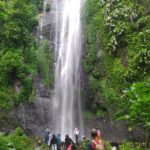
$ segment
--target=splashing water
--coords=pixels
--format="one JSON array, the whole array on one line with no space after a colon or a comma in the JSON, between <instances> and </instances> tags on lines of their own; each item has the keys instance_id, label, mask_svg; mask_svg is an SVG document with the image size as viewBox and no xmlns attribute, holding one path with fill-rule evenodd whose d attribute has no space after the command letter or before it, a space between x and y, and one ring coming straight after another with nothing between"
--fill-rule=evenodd
<instances>
[{"instance_id":1,"label":"splashing water","mask_svg":"<svg viewBox=\"0 0 150 150\"><path fill-rule=\"evenodd\" d=\"M54 87L53 106L53 122L54 130L61 133L63 137L68 133L73 138L73 131L76 126L83 132L83 123L81 107L80 90L80 75L81 67L80 63L82 46L81 33L81 14L82 0L63 0L60 5L60 0L55 0L55 7L56 11L55 16L55 54L56 58L55 69L55 83Z\"/></svg>"}]
</instances>

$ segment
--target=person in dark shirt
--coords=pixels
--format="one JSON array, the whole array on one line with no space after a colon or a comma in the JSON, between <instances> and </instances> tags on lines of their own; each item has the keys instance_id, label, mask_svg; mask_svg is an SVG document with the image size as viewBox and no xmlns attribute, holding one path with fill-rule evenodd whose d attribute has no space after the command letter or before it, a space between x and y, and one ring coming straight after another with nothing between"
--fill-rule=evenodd
<instances>
[{"instance_id":1,"label":"person in dark shirt","mask_svg":"<svg viewBox=\"0 0 150 150\"><path fill-rule=\"evenodd\" d=\"M70 135L66 135L65 140L66 150L72 150L72 145L74 145L74 143L70 137L68 136Z\"/></svg>"},{"instance_id":2,"label":"person in dark shirt","mask_svg":"<svg viewBox=\"0 0 150 150\"><path fill-rule=\"evenodd\" d=\"M111 145L113 149L119 150L119 146L118 142L110 142Z\"/></svg>"},{"instance_id":3,"label":"person in dark shirt","mask_svg":"<svg viewBox=\"0 0 150 150\"><path fill-rule=\"evenodd\" d=\"M50 144L51 149L53 150L57 150L57 139L55 135L53 133L52 138Z\"/></svg>"}]
</instances>

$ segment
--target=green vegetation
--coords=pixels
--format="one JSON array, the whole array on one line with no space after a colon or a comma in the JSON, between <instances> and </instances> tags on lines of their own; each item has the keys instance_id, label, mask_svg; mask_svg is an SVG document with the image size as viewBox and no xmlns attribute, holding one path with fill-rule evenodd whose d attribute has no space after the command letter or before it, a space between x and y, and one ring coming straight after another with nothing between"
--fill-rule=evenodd
<instances>
[{"instance_id":1,"label":"green vegetation","mask_svg":"<svg viewBox=\"0 0 150 150\"><path fill-rule=\"evenodd\" d=\"M145 84L142 82L138 82L140 83L134 83L129 90L125 91L125 95L122 97L124 102L123 107L120 113L121 113L120 116L121 115L120 119L124 119L128 120L131 125L135 125L135 124L140 127L144 128L148 130L150 129L150 116L149 112L150 108L150 90L150 86L149 84ZM118 115L119 116L119 112Z\"/></svg>"},{"instance_id":2,"label":"green vegetation","mask_svg":"<svg viewBox=\"0 0 150 150\"><path fill-rule=\"evenodd\" d=\"M147 150L149 149L145 149L144 146L145 145L139 145L141 144L137 143L134 144L130 142L125 141L123 142L119 145L120 150L121 149L122 150ZM90 140L85 139L85 141L84 139L78 147L78 150L87 150L88 146L91 142ZM105 146L107 149L108 150L112 150L112 147L109 141L103 141L105 145Z\"/></svg>"},{"instance_id":3,"label":"green vegetation","mask_svg":"<svg viewBox=\"0 0 150 150\"><path fill-rule=\"evenodd\" d=\"M149 0L143 0L139 1L135 0L129 1L131 0L86 0L83 18L84 23L86 47L86 51L85 58L83 64L85 70L89 76L89 84L91 89L91 93L95 99L92 103L90 100L91 106L92 111L96 114L98 114L98 111L105 111L104 116L108 113L119 119L128 120L130 127L134 128L139 127L146 131L149 135L150 131L149 125L150 121L150 103L149 94L150 88L149 83L150 85L150 71L149 73L150 67L150 36L149 38L150 30L150 15L149 11L150 9ZM147 147L148 145L150 136L148 136L147 143Z\"/></svg>"},{"instance_id":4,"label":"green vegetation","mask_svg":"<svg viewBox=\"0 0 150 150\"><path fill-rule=\"evenodd\" d=\"M37 6L33 0L32 3L28 0L16 0L12 1L0 1L0 21L1 19L0 26L0 73L1 71L0 78L0 108L7 109L9 109L13 104L14 103L16 104L20 102L28 100L32 91L32 81L31 74L33 73L34 67L32 67L36 65L33 65L35 61L35 52L36 46L33 38L31 34L33 29L37 26L38 21L36 16L37 14ZM17 83L19 83L19 87Z\"/></svg>"},{"instance_id":5,"label":"green vegetation","mask_svg":"<svg viewBox=\"0 0 150 150\"><path fill-rule=\"evenodd\" d=\"M38 66L38 74L40 74L44 80L45 85L48 86L52 86L53 84L53 69L54 55L52 49L48 48L50 47L48 41L46 40L44 40L41 45L41 46L37 51L36 53Z\"/></svg>"},{"instance_id":6,"label":"green vegetation","mask_svg":"<svg viewBox=\"0 0 150 150\"><path fill-rule=\"evenodd\" d=\"M32 77L40 74L44 79L44 84L51 87L53 82L52 71L53 57L52 50L49 49L48 41L43 42L41 48L38 48L32 33L35 29L38 24L38 16L37 18L41 6L43 9L43 0L15 0L13 1L0 1L0 60L0 73L1 71L0 78L0 109L4 109L7 110L13 107L14 104L18 104L24 101L32 102L34 98L35 94L35 90L32 86ZM47 5L46 9L50 12L50 5Z\"/></svg>"},{"instance_id":7,"label":"green vegetation","mask_svg":"<svg viewBox=\"0 0 150 150\"><path fill-rule=\"evenodd\" d=\"M33 86L33 78L36 76L40 76L46 86L52 86L53 82L52 70L53 68L53 55L52 51L49 47L48 41L43 41L39 47L35 40L34 33L38 24L38 17L39 11L43 11L43 0L22 0L4 1L0 0L0 73L0 128L2 129L5 127L9 129L13 129L20 125L19 120L15 122L14 114L12 113L11 109L23 102L33 103L36 94L36 90ZM26 136L19 127L16 131L8 135L0 135L0 150L8 150L12 149L21 150L34 150L33 143L30 138ZM51 7L47 4L46 11L50 11Z\"/></svg>"},{"instance_id":8,"label":"green vegetation","mask_svg":"<svg viewBox=\"0 0 150 150\"><path fill-rule=\"evenodd\" d=\"M21 150L34 150L34 147L33 142L30 138L25 135L23 130L20 128L16 128L16 130L12 133L10 135L0 134L0 149L3 150L11 150L9 149L14 150L12 149Z\"/></svg>"},{"instance_id":9,"label":"green vegetation","mask_svg":"<svg viewBox=\"0 0 150 150\"><path fill-rule=\"evenodd\" d=\"M23 102L32 103L34 99L36 92L33 86L33 78L36 76L41 76L41 79L43 79L46 86L52 86L53 82L52 70L53 60L53 55L52 51L49 47L48 41L43 41L39 49L34 36L38 22L38 16L39 12L43 11L43 0L18 0L8 1L0 0L0 128L4 128L4 127L12 129L20 125L18 120L16 123L11 109ZM0 135L0 149L5 150L13 149L20 150L30 150L34 149L32 143L30 139L26 137L21 129L16 129L15 132L9 135ZM46 12L50 11L51 7L50 5L46 5Z\"/></svg>"}]
</instances>

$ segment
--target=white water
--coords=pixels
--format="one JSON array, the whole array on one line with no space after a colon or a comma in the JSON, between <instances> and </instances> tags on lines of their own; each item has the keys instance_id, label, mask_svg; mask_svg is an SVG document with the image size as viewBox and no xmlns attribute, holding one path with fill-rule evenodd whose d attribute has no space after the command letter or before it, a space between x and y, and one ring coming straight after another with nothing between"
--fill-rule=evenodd
<instances>
[{"instance_id":1,"label":"white water","mask_svg":"<svg viewBox=\"0 0 150 150\"><path fill-rule=\"evenodd\" d=\"M51 0L44 0L43 3L43 10L41 14L39 16L39 30L38 28L39 34L38 32L39 43L42 43L43 39L44 41L43 32L43 27L51 23L49 22L51 21L49 17L50 16L50 12L46 12L46 6L47 4L51 4Z\"/></svg>"},{"instance_id":2,"label":"white water","mask_svg":"<svg viewBox=\"0 0 150 150\"><path fill-rule=\"evenodd\" d=\"M81 36L81 12L82 0L62 0L60 5L60 0L55 0L55 7L56 11L55 16L55 53L56 57L55 70L55 83L54 87L53 106L53 124L55 132L60 132L64 138L67 133L73 138L73 131L75 127L78 127L82 133L83 129L83 125L81 107L80 91L80 87L81 55L82 45Z\"/></svg>"}]
</instances>

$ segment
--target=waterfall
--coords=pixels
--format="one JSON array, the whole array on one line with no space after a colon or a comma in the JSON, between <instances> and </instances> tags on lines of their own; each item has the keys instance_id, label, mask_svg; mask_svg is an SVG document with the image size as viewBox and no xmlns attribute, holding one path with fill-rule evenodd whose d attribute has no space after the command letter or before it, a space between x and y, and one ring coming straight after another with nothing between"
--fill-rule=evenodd
<instances>
[{"instance_id":1,"label":"waterfall","mask_svg":"<svg viewBox=\"0 0 150 150\"><path fill-rule=\"evenodd\" d=\"M55 7L56 11L55 16L55 68L55 81L54 85L53 106L53 123L54 131L61 133L63 138L67 134L73 138L73 131L76 126L83 132L83 123L81 107L80 88L80 76L81 68L82 42L81 35L82 37L81 26L81 14L82 0L62 0L60 3L60 0L55 0Z\"/></svg>"}]
</instances>

